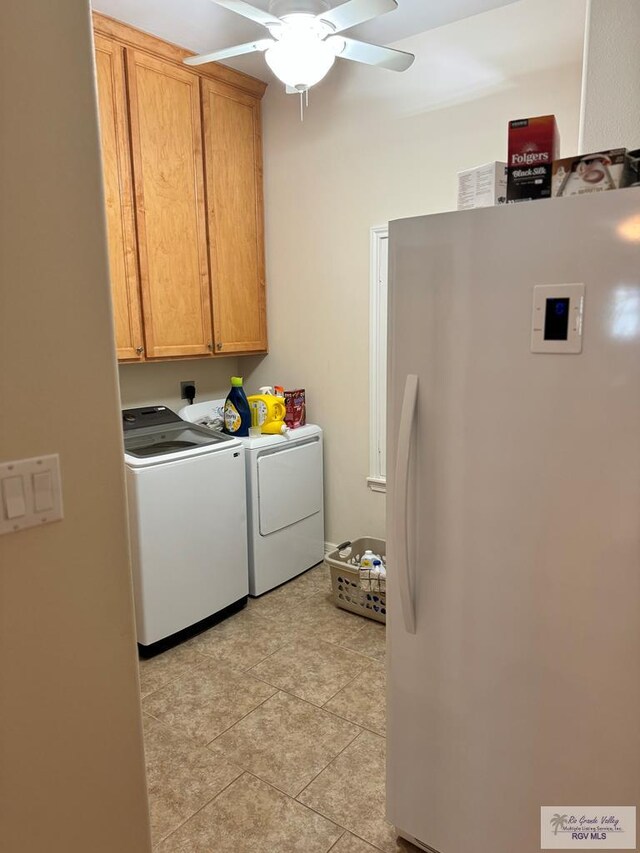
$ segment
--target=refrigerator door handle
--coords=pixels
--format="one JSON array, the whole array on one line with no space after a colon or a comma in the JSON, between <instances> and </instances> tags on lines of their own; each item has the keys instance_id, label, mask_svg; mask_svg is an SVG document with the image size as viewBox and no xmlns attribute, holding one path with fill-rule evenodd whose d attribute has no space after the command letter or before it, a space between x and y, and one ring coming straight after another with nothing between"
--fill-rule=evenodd
<instances>
[{"instance_id":1,"label":"refrigerator door handle","mask_svg":"<svg viewBox=\"0 0 640 853\"><path fill-rule=\"evenodd\" d=\"M396 545L398 581L404 625L407 633L415 634L415 616L411 585L408 542L408 496L410 453L415 416L418 386L418 376L414 374L407 374L399 428L395 476L395 504L393 511Z\"/></svg>"}]
</instances>

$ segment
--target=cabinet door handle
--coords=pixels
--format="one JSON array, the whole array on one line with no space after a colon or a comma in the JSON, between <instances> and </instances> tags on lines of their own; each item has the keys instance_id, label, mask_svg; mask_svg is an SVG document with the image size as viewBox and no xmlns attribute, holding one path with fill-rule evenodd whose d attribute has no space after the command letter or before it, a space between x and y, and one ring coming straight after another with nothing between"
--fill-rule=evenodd
<instances>
[{"instance_id":1,"label":"cabinet door handle","mask_svg":"<svg viewBox=\"0 0 640 853\"><path fill-rule=\"evenodd\" d=\"M212 342L208 342L207 346L210 351L213 351L213 344Z\"/></svg>"},{"instance_id":2,"label":"cabinet door handle","mask_svg":"<svg viewBox=\"0 0 640 853\"><path fill-rule=\"evenodd\" d=\"M223 346L224 345L220 342L217 342L216 344L216 348L218 351L222 350Z\"/></svg>"},{"instance_id":3,"label":"cabinet door handle","mask_svg":"<svg viewBox=\"0 0 640 853\"><path fill-rule=\"evenodd\" d=\"M138 346L135 351L136 351L137 354L140 355L144 353L144 347L142 346Z\"/></svg>"}]
</instances>

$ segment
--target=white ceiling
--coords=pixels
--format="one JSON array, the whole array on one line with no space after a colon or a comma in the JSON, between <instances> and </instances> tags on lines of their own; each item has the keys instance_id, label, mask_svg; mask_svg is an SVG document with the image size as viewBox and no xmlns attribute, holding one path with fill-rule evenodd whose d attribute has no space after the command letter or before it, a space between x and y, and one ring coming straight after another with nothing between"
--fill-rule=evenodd
<instances>
[{"instance_id":1,"label":"white ceiling","mask_svg":"<svg viewBox=\"0 0 640 853\"><path fill-rule=\"evenodd\" d=\"M217 5L211 0L93 0L93 9L198 53L208 52L264 36L266 32L261 26ZM350 30L348 35L378 44L389 44L410 36L517 1L513 0L398 0L398 9ZM266 64L262 55L248 55L225 63L268 82L274 79ZM257 8L268 9L270 0L250 0ZM330 6L342 5L336 0L330 0Z\"/></svg>"}]
</instances>

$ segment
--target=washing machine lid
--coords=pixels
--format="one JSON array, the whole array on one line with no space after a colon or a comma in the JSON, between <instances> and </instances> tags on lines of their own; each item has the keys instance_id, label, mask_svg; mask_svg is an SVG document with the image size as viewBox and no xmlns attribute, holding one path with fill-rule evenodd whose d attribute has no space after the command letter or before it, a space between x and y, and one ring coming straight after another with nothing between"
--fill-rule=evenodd
<instances>
[{"instance_id":1,"label":"washing machine lid","mask_svg":"<svg viewBox=\"0 0 640 853\"><path fill-rule=\"evenodd\" d=\"M221 398L200 402L185 406L179 410L179 416L185 421L202 425L213 428L222 426L224 419L224 410L225 398Z\"/></svg>"},{"instance_id":2,"label":"washing machine lid","mask_svg":"<svg viewBox=\"0 0 640 853\"><path fill-rule=\"evenodd\" d=\"M236 440L218 431L187 423L166 407L162 406L123 410L123 421L125 459L129 465L136 466L156 464L214 451L221 447L227 447L231 444L240 444Z\"/></svg>"}]
</instances>

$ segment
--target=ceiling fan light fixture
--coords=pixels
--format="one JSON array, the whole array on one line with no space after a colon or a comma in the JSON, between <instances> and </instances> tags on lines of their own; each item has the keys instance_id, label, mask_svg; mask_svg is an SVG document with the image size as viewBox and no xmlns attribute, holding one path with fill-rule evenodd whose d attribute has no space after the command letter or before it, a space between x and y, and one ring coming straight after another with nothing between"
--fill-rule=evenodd
<instances>
[{"instance_id":1,"label":"ceiling fan light fixture","mask_svg":"<svg viewBox=\"0 0 640 853\"><path fill-rule=\"evenodd\" d=\"M195 66L228 59L245 54L263 51L268 65L277 78L286 84L287 92L307 93L307 99L301 97L301 111L304 99L308 101L308 90L326 76L337 57L371 66L376 66L399 72L407 70L415 59L413 54L343 36L342 32L398 8L398 0L344 0L335 5L336 0L269 0L269 11L255 6L245 0L213 0L216 4L265 27L270 37L183 59L186 64Z\"/></svg>"},{"instance_id":2,"label":"ceiling fan light fixture","mask_svg":"<svg viewBox=\"0 0 640 853\"><path fill-rule=\"evenodd\" d=\"M334 63L336 54L330 46L311 33L295 32L288 31L275 44L268 48L265 54L265 60L275 75L285 84L300 91L305 91L323 79Z\"/></svg>"}]
</instances>

